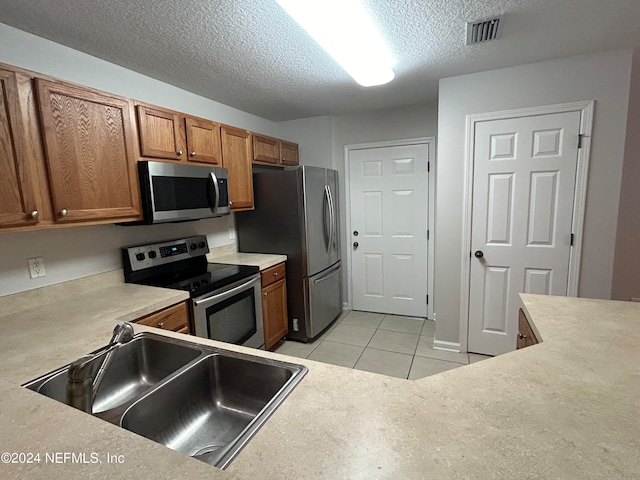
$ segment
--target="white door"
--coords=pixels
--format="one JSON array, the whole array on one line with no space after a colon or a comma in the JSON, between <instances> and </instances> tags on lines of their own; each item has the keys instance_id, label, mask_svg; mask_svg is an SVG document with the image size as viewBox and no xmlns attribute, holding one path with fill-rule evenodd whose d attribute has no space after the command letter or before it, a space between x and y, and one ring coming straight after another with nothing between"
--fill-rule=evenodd
<instances>
[{"instance_id":1,"label":"white door","mask_svg":"<svg viewBox=\"0 0 640 480\"><path fill-rule=\"evenodd\" d=\"M351 232L347 232L351 257L353 309L401 315L427 317L427 265L428 177L429 148L427 144L409 145L352 150L349 155Z\"/></svg>"},{"instance_id":2,"label":"white door","mask_svg":"<svg viewBox=\"0 0 640 480\"><path fill-rule=\"evenodd\" d=\"M518 325L518 293L563 295L567 294L580 120L580 112L566 112L508 119L485 121L476 124L474 147L474 159L469 310L468 351L493 355L515 350Z\"/></svg>"}]
</instances>

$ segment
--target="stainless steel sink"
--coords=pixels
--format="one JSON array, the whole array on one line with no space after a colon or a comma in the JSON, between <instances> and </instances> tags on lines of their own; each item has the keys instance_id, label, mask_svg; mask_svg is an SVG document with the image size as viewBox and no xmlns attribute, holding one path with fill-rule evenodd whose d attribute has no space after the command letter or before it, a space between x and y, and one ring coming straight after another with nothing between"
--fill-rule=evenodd
<instances>
[{"instance_id":1,"label":"stainless steel sink","mask_svg":"<svg viewBox=\"0 0 640 480\"><path fill-rule=\"evenodd\" d=\"M93 406L94 415L166 446L220 468L225 468L302 378L308 369L304 366L216 348L148 333L141 333L122 346L108 369ZM68 365L25 384L24 386L66 404L66 383Z\"/></svg>"},{"instance_id":2,"label":"stainless steel sink","mask_svg":"<svg viewBox=\"0 0 640 480\"><path fill-rule=\"evenodd\" d=\"M121 425L126 429L163 444L173 449L215 464L223 461L236 442L242 442L245 437L259 428L260 424L256 419L277 395L279 391L293 375L291 371L280 367L235 357L214 354L204 358L135 403L123 416Z\"/></svg>"},{"instance_id":3,"label":"stainless steel sink","mask_svg":"<svg viewBox=\"0 0 640 480\"><path fill-rule=\"evenodd\" d=\"M117 350L112 365L107 371L101 386L96 395L93 405L93 413L105 412L131 400L201 355L201 350L187 345L182 345L144 336L140 336L123 345ZM28 387L56 400L66 403L67 366L40 384Z\"/></svg>"}]
</instances>

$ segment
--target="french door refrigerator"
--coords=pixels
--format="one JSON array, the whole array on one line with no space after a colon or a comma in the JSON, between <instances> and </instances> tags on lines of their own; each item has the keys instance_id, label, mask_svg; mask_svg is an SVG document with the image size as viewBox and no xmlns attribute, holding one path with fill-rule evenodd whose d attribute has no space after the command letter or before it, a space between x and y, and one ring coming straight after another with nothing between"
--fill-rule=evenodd
<instances>
[{"instance_id":1,"label":"french door refrigerator","mask_svg":"<svg viewBox=\"0 0 640 480\"><path fill-rule=\"evenodd\" d=\"M287 254L286 273L289 325L288 338L305 342L317 336L338 317L342 309L341 265L339 234L338 172L334 170L308 166L301 166L283 170L263 171L253 174L255 207L253 211L237 212L236 217L239 251L243 252Z\"/></svg>"}]
</instances>

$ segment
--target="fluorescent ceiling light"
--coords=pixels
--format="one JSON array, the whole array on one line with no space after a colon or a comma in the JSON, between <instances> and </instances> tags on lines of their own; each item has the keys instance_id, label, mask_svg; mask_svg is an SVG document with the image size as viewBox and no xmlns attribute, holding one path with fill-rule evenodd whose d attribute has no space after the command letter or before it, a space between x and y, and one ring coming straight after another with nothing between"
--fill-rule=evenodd
<instances>
[{"instance_id":1,"label":"fluorescent ceiling light","mask_svg":"<svg viewBox=\"0 0 640 480\"><path fill-rule=\"evenodd\" d=\"M390 81L395 77L392 68L392 59L387 47L359 0L276 0L278 4L318 42L353 78L356 82L363 86L381 85Z\"/></svg>"}]
</instances>

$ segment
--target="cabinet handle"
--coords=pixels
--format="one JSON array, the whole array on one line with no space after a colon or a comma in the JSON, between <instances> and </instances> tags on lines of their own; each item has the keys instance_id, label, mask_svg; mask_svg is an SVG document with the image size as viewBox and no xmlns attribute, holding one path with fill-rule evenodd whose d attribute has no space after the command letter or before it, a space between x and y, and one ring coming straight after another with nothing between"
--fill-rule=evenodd
<instances>
[{"instance_id":1,"label":"cabinet handle","mask_svg":"<svg viewBox=\"0 0 640 480\"><path fill-rule=\"evenodd\" d=\"M160 322L158 325L159 328L163 329L165 324L163 323L165 322Z\"/></svg>"},{"instance_id":2,"label":"cabinet handle","mask_svg":"<svg viewBox=\"0 0 640 480\"><path fill-rule=\"evenodd\" d=\"M193 150L190 154L191 157L194 157L196 154L195 150L194 152Z\"/></svg>"},{"instance_id":3,"label":"cabinet handle","mask_svg":"<svg viewBox=\"0 0 640 480\"><path fill-rule=\"evenodd\" d=\"M63 209L59 212L60 216L64 217L68 215L68 213L67 209Z\"/></svg>"},{"instance_id":4,"label":"cabinet handle","mask_svg":"<svg viewBox=\"0 0 640 480\"><path fill-rule=\"evenodd\" d=\"M37 210L33 210L30 214L30 217L34 219L35 219L39 216L39 212Z\"/></svg>"},{"instance_id":5,"label":"cabinet handle","mask_svg":"<svg viewBox=\"0 0 640 480\"><path fill-rule=\"evenodd\" d=\"M183 151L181 150L179 150L176 152L178 156L181 156L183 153Z\"/></svg>"},{"instance_id":6,"label":"cabinet handle","mask_svg":"<svg viewBox=\"0 0 640 480\"><path fill-rule=\"evenodd\" d=\"M278 272L275 272L273 274L276 278L278 274Z\"/></svg>"},{"instance_id":7,"label":"cabinet handle","mask_svg":"<svg viewBox=\"0 0 640 480\"><path fill-rule=\"evenodd\" d=\"M267 295L268 297L268 293L266 292L262 294L266 297Z\"/></svg>"},{"instance_id":8,"label":"cabinet handle","mask_svg":"<svg viewBox=\"0 0 640 480\"><path fill-rule=\"evenodd\" d=\"M518 336L520 339L524 339L528 338L526 334L523 334L519 332L518 335Z\"/></svg>"}]
</instances>

